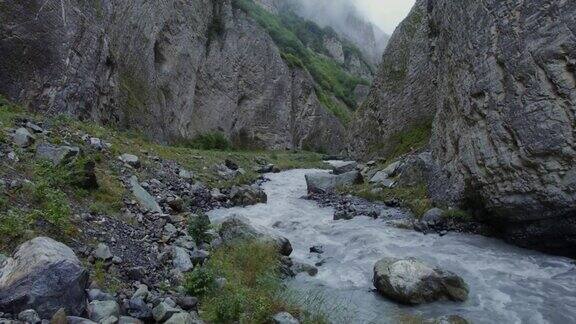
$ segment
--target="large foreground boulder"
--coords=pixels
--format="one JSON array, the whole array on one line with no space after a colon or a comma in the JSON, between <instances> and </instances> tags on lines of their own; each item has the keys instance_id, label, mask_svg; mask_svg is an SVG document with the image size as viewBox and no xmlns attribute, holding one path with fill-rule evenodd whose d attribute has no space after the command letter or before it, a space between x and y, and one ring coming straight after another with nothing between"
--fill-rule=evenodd
<instances>
[{"instance_id":1,"label":"large foreground boulder","mask_svg":"<svg viewBox=\"0 0 576 324\"><path fill-rule=\"evenodd\" d=\"M33 309L37 311L41 318L50 318L61 308L65 308L67 315L81 315L86 307L86 300L85 291L88 281L88 273L74 253L70 248L63 244L46 237L38 237L21 245L0 271L0 311L15 314L28 309Z\"/></svg>"},{"instance_id":2,"label":"large foreground boulder","mask_svg":"<svg viewBox=\"0 0 576 324\"><path fill-rule=\"evenodd\" d=\"M341 187L350 186L354 184L361 183L362 179L361 173L357 171L353 171L338 175L321 172L310 174L306 174L305 176L307 184L308 193L324 193L333 192L336 188Z\"/></svg>"},{"instance_id":3,"label":"large foreground boulder","mask_svg":"<svg viewBox=\"0 0 576 324\"><path fill-rule=\"evenodd\" d=\"M232 203L236 206L245 206L254 205L260 203L267 203L267 196L263 189L255 186L245 185L246 186L233 187L230 193L230 199Z\"/></svg>"},{"instance_id":4,"label":"large foreground boulder","mask_svg":"<svg viewBox=\"0 0 576 324\"><path fill-rule=\"evenodd\" d=\"M413 258L404 259L388 258L384 258L376 263L374 267L374 272L373 283L379 293L384 296L401 303L414 305L431 302L445 298L454 301L463 301L467 299L469 288L462 278L453 273L433 267L423 262Z\"/></svg>"},{"instance_id":5,"label":"large foreground boulder","mask_svg":"<svg viewBox=\"0 0 576 324\"><path fill-rule=\"evenodd\" d=\"M244 217L235 215L226 219L221 225L219 232L220 236L225 244L232 243L243 240L257 240L273 244L281 255L289 256L292 252L292 247L290 241L286 238L272 233L267 229L263 227L251 224L249 220Z\"/></svg>"}]
</instances>

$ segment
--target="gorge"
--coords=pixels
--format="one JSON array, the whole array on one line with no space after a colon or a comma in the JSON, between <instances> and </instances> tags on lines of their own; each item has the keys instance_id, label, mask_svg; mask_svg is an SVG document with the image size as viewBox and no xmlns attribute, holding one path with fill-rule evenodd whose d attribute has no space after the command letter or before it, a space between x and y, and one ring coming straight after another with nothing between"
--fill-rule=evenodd
<instances>
[{"instance_id":1,"label":"gorge","mask_svg":"<svg viewBox=\"0 0 576 324\"><path fill-rule=\"evenodd\" d=\"M576 321L576 289L574 285L576 246L576 5L568 0L419 0L390 36L358 8L371 2L372 9L392 10L398 1L306 0L32 0L28 1L0 0L0 322L15 323L228 323L567 323Z\"/></svg>"}]
</instances>

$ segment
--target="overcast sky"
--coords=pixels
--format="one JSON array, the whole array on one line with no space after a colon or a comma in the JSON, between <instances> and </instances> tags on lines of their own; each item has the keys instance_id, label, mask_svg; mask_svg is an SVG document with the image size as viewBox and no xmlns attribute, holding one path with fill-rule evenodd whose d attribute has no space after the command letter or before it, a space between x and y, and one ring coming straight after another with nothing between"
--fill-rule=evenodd
<instances>
[{"instance_id":1,"label":"overcast sky","mask_svg":"<svg viewBox=\"0 0 576 324\"><path fill-rule=\"evenodd\" d=\"M391 34L395 28L407 15L414 4L416 0L352 0L357 6L360 11L369 19L387 33Z\"/></svg>"}]
</instances>

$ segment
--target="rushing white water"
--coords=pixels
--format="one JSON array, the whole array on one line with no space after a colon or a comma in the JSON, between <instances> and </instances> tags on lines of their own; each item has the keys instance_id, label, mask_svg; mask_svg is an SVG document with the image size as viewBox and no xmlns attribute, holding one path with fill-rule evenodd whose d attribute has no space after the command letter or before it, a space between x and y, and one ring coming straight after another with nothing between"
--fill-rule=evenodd
<instances>
[{"instance_id":1,"label":"rushing white water","mask_svg":"<svg viewBox=\"0 0 576 324\"><path fill-rule=\"evenodd\" d=\"M348 221L333 221L333 208L319 208L315 202L300 198L306 194L305 174L319 171L315 170L293 170L276 174L267 175L271 181L262 185L268 196L268 203L242 208L220 209L210 213L211 220L217 221L234 214L243 215L256 224L271 228L290 240L294 249L292 256L296 261L313 264L324 258L324 262L315 278L302 273L290 283L293 287L320 290L329 300L345 306L352 323L395 323L402 314L420 315L425 318L457 314L475 323L576 323L576 266L570 259L542 254L508 245L499 240L464 234L449 234L443 237L394 228L385 224L385 220L359 217ZM372 266L383 256L406 257L417 257L435 265L454 272L463 277L470 287L469 299L463 303L443 301L415 307L399 305L379 296L372 291ZM309 253L309 247L322 244L326 251L320 255Z\"/></svg>"}]
</instances>

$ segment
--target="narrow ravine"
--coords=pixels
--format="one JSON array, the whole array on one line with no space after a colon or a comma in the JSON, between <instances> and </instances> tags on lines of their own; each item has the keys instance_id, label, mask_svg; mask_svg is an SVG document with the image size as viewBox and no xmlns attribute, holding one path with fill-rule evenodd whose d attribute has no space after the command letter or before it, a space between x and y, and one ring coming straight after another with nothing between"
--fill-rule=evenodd
<instances>
[{"instance_id":1,"label":"narrow ravine","mask_svg":"<svg viewBox=\"0 0 576 324\"><path fill-rule=\"evenodd\" d=\"M425 318L456 314L464 317L473 323L576 323L576 266L572 260L514 247L499 240L468 234L429 235L388 226L385 219L357 218L347 221L334 221L332 208L321 208L313 201L302 199L306 194L305 174L319 170L294 170L266 176L271 180L262 185L268 196L268 203L242 208L221 209L210 212L213 223L234 214L243 215L255 223L272 229L290 240L294 248L292 259L312 265L324 259L315 278L302 273L288 284L294 287L320 291L333 304L342 305L342 312L350 314L347 321L355 323L396 323L404 314L419 315ZM416 257L461 275L470 286L470 297L465 303L439 302L417 307L402 306L381 297L372 291L372 266L383 256ZM324 254L309 253L309 248L315 245L324 245ZM395 209L389 209L390 214L395 215L402 212Z\"/></svg>"}]
</instances>

